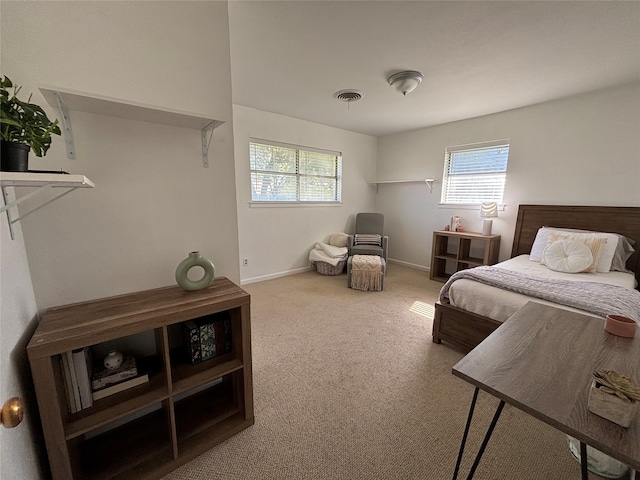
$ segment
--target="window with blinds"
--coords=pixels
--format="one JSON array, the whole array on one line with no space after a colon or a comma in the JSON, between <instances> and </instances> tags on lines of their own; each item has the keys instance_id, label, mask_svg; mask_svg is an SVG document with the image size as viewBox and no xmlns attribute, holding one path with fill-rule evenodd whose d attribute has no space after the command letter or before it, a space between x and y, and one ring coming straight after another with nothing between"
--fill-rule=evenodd
<instances>
[{"instance_id":1,"label":"window with blinds","mask_svg":"<svg viewBox=\"0 0 640 480\"><path fill-rule=\"evenodd\" d=\"M250 162L252 202L309 203L341 203L341 193L342 161L340 153L263 141L251 141L250 142Z\"/></svg>"},{"instance_id":2,"label":"window with blinds","mask_svg":"<svg viewBox=\"0 0 640 480\"><path fill-rule=\"evenodd\" d=\"M502 203L505 184L509 152L509 140L500 141L446 148L442 195L441 202L445 204L476 204L484 202L493 202Z\"/></svg>"}]
</instances>

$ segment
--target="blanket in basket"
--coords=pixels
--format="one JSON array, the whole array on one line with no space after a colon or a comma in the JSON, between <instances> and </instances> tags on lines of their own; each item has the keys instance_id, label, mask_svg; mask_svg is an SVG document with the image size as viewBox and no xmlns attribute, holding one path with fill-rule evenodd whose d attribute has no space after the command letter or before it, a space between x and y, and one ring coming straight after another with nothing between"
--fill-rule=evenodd
<instances>
[{"instance_id":1,"label":"blanket in basket","mask_svg":"<svg viewBox=\"0 0 640 480\"><path fill-rule=\"evenodd\" d=\"M381 257L372 255L354 255L352 259L351 270L351 288L361 290L375 290L380 291L382 288L382 283L383 273Z\"/></svg>"},{"instance_id":2,"label":"blanket in basket","mask_svg":"<svg viewBox=\"0 0 640 480\"><path fill-rule=\"evenodd\" d=\"M442 288L440 292L440 300L447 299L450 286L455 281L463 278L473 280L488 285L553 302L559 304L575 308L604 317L610 314L622 315L640 322L640 292L619 286L593 282L552 279L528 275L497 267L487 266L482 266L459 271L452 275Z\"/></svg>"},{"instance_id":3,"label":"blanket in basket","mask_svg":"<svg viewBox=\"0 0 640 480\"><path fill-rule=\"evenodd\" d=\"M333 266L337 266L339 262L347 259L348 253L348 249L345 247L337 247L321 242L317 242L314 247L310 252L309 257L309 262L325 262Z\"/></svg>"}]
</instances>

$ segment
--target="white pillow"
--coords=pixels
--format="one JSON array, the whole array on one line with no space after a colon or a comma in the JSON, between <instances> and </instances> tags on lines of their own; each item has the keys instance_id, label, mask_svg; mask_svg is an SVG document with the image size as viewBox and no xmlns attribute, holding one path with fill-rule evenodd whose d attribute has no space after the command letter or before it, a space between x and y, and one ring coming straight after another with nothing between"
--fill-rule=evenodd
<instances>
[{"instance_id":1,"label":"white pillow","mask_svg":"<svg viewBox=\"0 0 640 480\"><path fill-rule=\"evenodd\" d=\"M632 245L634 245L635 241L626 237L623 235L617 234L618 238L618 244L613 259L611 267L611 271L630 272L626 267L626 262L635 251Z\"/></svg>"},{"instance_id":2,"label":"white pillow","mask_svg":"<svg viewBox=\"0 0 640 480\"><path fill-rule=\"evenodd\" d=\"M552 270L567 273L577 273L587 271L593 264L593 256L589 247L584 243L580 241L568 240L560 240L548 244L543 253L542 263Z\"/></svg>"},{"instance_id":3,"label":"white pillow","mask_svg":"<svg viewBox=\"0 0 640 480\"><path fill-rule=\"evenodd\" d=\"M328 243L332 246L339 247L347 247L348 243L348 239L349 235L345 233L339 232L340 233L335 233L331 235Z\"/></svg>"},{"instance_id":4,"label":"white pillow","mask_svg":"<svg viewBox=\"0 0 640 480\"><path fill-rule=\"evenodd\" d=\"M587 236L596 235L606 239L606 243L602 248L596 266L596 271L602 273L610 271L618 242L618 238L617 234L601 232L592 232L584 230L557 228L553 227L541 227L537 233L531 250L529 259L532 261L541 262L544 250L549 242L549 234L562 232Z\"/></svg>"}]
</instances>

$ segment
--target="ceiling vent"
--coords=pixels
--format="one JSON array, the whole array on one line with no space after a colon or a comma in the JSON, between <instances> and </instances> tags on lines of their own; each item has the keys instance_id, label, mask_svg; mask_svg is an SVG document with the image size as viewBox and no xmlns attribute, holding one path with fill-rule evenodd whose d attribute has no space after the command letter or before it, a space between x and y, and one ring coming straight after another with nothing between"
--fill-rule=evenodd
<instances>
[{"instance_id":1,"label":"ceiling vent","mask_svg":"<svg viewBox=\"0 0 640 480\"><path fill-rule=\"evenodd\" d=\"M333 98L346 102L351 102L360 100L364 95L361 91L353 89L345 89L337 91L333 94Z\"/></svg>"}]
</instances>

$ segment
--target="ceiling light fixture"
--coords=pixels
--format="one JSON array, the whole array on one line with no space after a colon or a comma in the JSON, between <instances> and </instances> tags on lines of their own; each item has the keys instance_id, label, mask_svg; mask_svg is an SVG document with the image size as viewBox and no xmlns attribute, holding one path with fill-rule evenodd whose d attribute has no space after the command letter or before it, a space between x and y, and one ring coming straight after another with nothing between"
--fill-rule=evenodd
<instances>
[{"instance_id":1,"label":"ceiling light fixture","mask_svg":"<svg viewBox=\"0 0 640 480\"><path fill-rule=\"evenodd\" d=\"M404 95L413 91L421 82L424 77L422 73L417 71L402 71L397 73L396 73L388 78L388 82L395 90Z\"/></svg>"}]
</instances>

